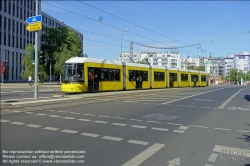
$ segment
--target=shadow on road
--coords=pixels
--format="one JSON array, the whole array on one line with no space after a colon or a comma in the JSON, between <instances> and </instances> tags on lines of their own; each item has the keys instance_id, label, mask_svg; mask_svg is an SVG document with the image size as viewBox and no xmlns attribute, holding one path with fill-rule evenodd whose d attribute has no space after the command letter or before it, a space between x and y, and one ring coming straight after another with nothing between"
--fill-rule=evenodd
<instances>
[{"instance_id":1,"label":"shadow on road","mask_svg":"<svg viewBox=\"0 0 250 166\"><path fill-rule=\"evenodd\" d=\"M241 135L244 137L236 137L237 139L241 139L245 141L246 142L250 142L250 135Z\"/></svg>"},{"instance_id":2,"label":"shadow on road","mask_svg":"<svg viewBox=\"0 0 250 166\"><path fill-rule=\"evenodd\" d=\"M245 100L250 101L250 94L246 94L244 97L244 99L247 99Z\"/></svg>"}]
</instances>

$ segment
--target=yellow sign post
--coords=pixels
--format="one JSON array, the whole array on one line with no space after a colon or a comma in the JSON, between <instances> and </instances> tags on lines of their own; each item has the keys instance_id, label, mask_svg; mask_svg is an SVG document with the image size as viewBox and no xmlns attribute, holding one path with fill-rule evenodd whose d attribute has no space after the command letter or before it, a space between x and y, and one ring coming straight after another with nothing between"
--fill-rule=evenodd
<instances>
[{"instance_id":1,"label":"yellow sign post","mask_svg":"<svg viewBox=\"0 0 250 166\"><path fill-rule=\"evenodd\" d=\"M42 22L37 22L29 24L26 26L26 30L30 31L29 32L42 30Z\"/></svg>"}]
</instances>

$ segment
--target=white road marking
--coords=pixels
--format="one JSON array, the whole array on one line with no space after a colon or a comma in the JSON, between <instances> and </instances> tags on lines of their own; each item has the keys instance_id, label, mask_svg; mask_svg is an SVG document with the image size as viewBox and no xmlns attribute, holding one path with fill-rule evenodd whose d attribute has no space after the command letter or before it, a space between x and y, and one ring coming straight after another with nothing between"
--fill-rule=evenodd
<instances>
[{"instance_id":1,"label":"white road marking","mask_svg":"<svg viewBox=\"0 0 250 166\"><path fill-rule=\"evenodd\" d=\"M146 128L146 126L143 126L133 125L130 127L137 128Z\"/></svg>"},{"instance_id":2,"label":"white road marking","mask_svg":"<svg viewBox=\"0 0 250 166\"><path fill-rule=\"evenodd\" d=\"M163 128L159 128L153 127L152 130L157 130L164 131L168 131L168 129Z\"/></svg>"},{"instance_id":3,"label":"white road marking","mask_svg":"<svg viewBox=\"0 0 250 166\"><path fill-rule=\"evenodd\" d=\"M22 125L26 123L18 122L9 122L12 124L18 125Z\"/></svg>"},{"instance_id":4,"label":"white road marking","mask_svg":"<svg viewBox=\"0 0 250 166\"><path fill-rule=\"evenodd\" d=\"M4 123L9 122L11 121L7 120L1 119L0 121Z\"/></svg>"},{"instance_id":5,"label":"white road marking","mask_svg":"<svg viewBox=\"0 0 250 166\"><path fill-rule=\"evenodd\" d=\"M238 130L236 131L241 132L250 132L250 131Z\"/></svg>"},{"instance_id":6,"label":"white road marking","mask_svg":"<svg viewBox=\"0 0 250 166\"><path fill-rule=\"evenodd\" d=\"M56 111L58 112L69 113L66 111Z\"/></svg>"},{"instance_id":7,"label":"white road marking","mask_svg":"<svg viewBox=\"0 0 250 166\"><path fill-rule=\"evenodd\" d=\"M104 121L93 121L96 123L100 123L105 124L109 122Z\"/></svg>"},{"instance_id":8,"label":"white road marking","mask_svg":"<svg viewBox=\"0 0 250 166\"><path fill-rule=\"evenodd\" d=\"M113 118L120 119L127 119L125 118L119 117L115 117Z\"/></svg>"},{"instance_id":9,"label":"white road marking","mask_svg":"<svg viewBox=\"0 0 250 166\"><path fill-rule=\"evenodd\" d=\"M145 104L152 104L150 103L142 103Z\"/></svg>"},{"instance_id":10,"label":"white road marking","mask_svg":"<svg viewBox=\"0 0 250 166\"><path fill-rule=\"evenodd\" d=\"M46 111L51 111L52 112L56 110L48 110ZM41 108L41 110L42 110L42 109Z\"/></svg>"},{"instance_id":11,"label":"white road marking","mask_svg":"<svg viewBox=\"0 0 250 166\"><path fill-rule=\"evenodd\" d=\"M68 119L76 119L73 117L63 117L61 118Z\"/></svg>"},{"instance_id":12,"label":"white road marking","mask_svg":"<svg viewBox=\"0 0 250 166\"><path fill-rule=\"evenodd\" d=\"M209 107L200 107L203 108L211 108Z\"/></svg>"},{"instance_id":13,"label":"white road marking","mask_svg":"<svg viewBox=\"0 0 250 166\"><path fill-rule=\"evenodd\" d=\"M136 140L129 140L128 143L138 144L143 145L147 145L149 142L140 141Z\"/></svg>"},{"instance_id":14,"label":"white road marking","mask_svg":"<svg viewBox=\"0 0 250 166\"><path fill-rule=\"evenodd\" d=\"M231 131L231 129L220 128L216 128L214 129L220 130L224 130Z\"/></svg>"},{"instance_id":15,"label":"white road marking","mask_svg":"<svg viewBox=\"0 0 250 166\"><path fill-rule=\"evenodd\" d=\"M24 112L27 114L33 114L35 112Z\"/></svg>"},{"instance_id":16,"label":"white road marking","mask_svg":"<svg viewBox=\"0 0 250 166\"><path fill-rule=\"evenodd\" d=\"M133 102L131 101L122 101L125 102Z\"/></svg>"},{"instance_id":17,"label":"white road marking","mask_svg":"<svg viewBox=\"0 0 250 166\"><path fill-rule=\"evenodd\" d=\"M250 157L250 150L246 149L242 149L238 148L230 147L218 145L215 145L214 149L212 150L215 152L224 153L228 153L226 154L231 153L229 154L233 153L231 154L237 153L237 155L245 157Z\"/></svg>"},{"instance_id":18,"label":"white road marking","mask_svg":"<svg viewBox=\"0 0 250 166\"><path fill-rule=\"evenodd\" d=\"M203 128L207 128L209 127L202 126L190 125L188 126L192 127Z\"/></svg>"},{"instance_id":19,"label":"white road marking","mask_svg":"<svg viewBox=\"0 0 250 166\"><path fill-rule=\"evenodd\" d=\"M0 110L4 112L9 112L11 110Z\"/></svg>"},{"instance_id":20,"label":"white road marking","mask_svg":"<svg viewBox=\"0 0 250 166\"><path fill-rule=\"evenodd\" d=\"M185 130L189 128L188 126L182 126L177 129L184 130Z\"/></svg>"},{"instance_id":21,"label":"white road marking","mask_svg":"<svg viewBox=\"0 0 250 166\"><path fill-rule=\"evenodd\" d=\"M196 106L187 106L190 107L198 107Z\"/></svg>"},{"instance_id":22,"label":"white road marking","mask_svg":"<svg viewBox=\"0 0 250 166\"><path fill-rule=\"evenodd\" d=\"M137 166L144 162L146 160L155 153L165 146L164 144L157 144L157 143L153 145L133 158L121 166Z\"/></svg>"},{"instance_id":23,"label":"white road marking","mask_svg":"<svg viewBox=\"0 0 250 166\"><path fill-rule=\"evenodd\" d=\"M104 139L116 141L120 141L124 138L113 137L109 136L105 136L101 138Z\"/></svg>"},{"instance_id":24,"label":"white road marking","mask_svg":"<svg viewBox=\"0 0 250 166\"><path fill-rule=\"evenodd\" d=\"M59 128L47 127L46 127L42 129L54 131L59 130Z\"/></svg>"},{"instance_id":25,"label":"white road marking","mask_svg":"<svg viewBox=\"0 0 250 166\"><path fill-rule=\"evenodd\" d=\"M40 110L44 110L40 108L35 108L33 109ZM30 109L32 109L31 107Z\"/></svg>"},{"instance_id":26,"label":"white road marking","mask_svg":"<svg viewBox=\"0 0 250 166\"><path fill-rule=\"evenodd\" d=\"M33 124L29 124L25 126L30 127L36 128L41 127L43 126Z\"/></svg>"},{"instance_id":27,"label":"white road marking","mask_svg":"<svg viewBox=\"0 0 250 166\"><path fill-rule=\"evenodd\" d=\"M65 130L60 131L62 132L74 134L79 132L78 131L70 130L65 129Z\"/></svg>"},{"instance_id":28,"label":"white road marking","mask_svg":"<svg viewBox=\"0 0 250 166\"><path fill-rule=\"evenodd\" d=\"M89 119L78 119L76 120L83 121L92 121Z\"/></svg>"},{"instance_id":29,"label":"white road marking","mask_svg":"<svg viewBox=\"0 0 250 166\"><path fill-rule=\"evenodd\" d=\"M80 113L74 112L70 112L70 113L75 114L82 114Z\"/></svg>"},{"instance_id":30,"label":"white road marking","mask_svg":"<svg viewBox=\"0 0 250 166\"><path fill-rule=\"evenodd\" d=\"M183 105L177 105L175 106L186 107Z\"/></svg>"},{"instance_id":31,"label":"white road marking","mask_svg":"<svg viewBox=\"0 0 250 166\"><path fill-rule=\"evenodd\" d=\"M14 111L11 112L19 113L23 111L14 110Z\"/></svg>"},{"instance_id":32,"label":"white road marking","mask_svg":"<svg viewBox=\"0 0 250 166\"><path fill-rule=\"evenodd\" d=\"M218 89L217 89L205 92L197 94L191 96L183 97L179 99L173 100L168 102L162 103L160 104L166 104L174 102L181 100L182 100L196 96L207 93L215 91L222 89L223 89L225 88L220 88Z\"/></svg>"},{"instance_id":33,"label":"white road marking","mask_svg":"<svg viewBox=\"0 0 250 166\"><path fill-rule=\"evenodd\" d=\"M112 123L112 125L125 126L128 124L116 123Z\"/></svg>"},{"instance_id":34,"label":"white road marking","mask_svg":"<svg viewBox=\"0 0 250 166\"><path fill-rule=\"evenodd\" d=\"M92 137L97 137L101 135L91 133L87 133L85 132L81 134L80 135Z\"/></svg>"},{"instance_id":35,"label":"white road marking","mask_svg":"<svg viewBox=\"0 0 250 166\"><path fill-rule=\"evenodd\" d=\"M57 118L62 116L54 115L48 115L48 116Z\"/></svg>"},{"instance_id":36,"label":"white road marking","mask_svg":"<svg viewBox=\"0 0 250 166\"><path fill-rule=\"evenodd\" d=\"M212 165L206 164L205 166L214 166Z\"/></svg>"},{"instance_id":37,"label":"white road marking","mask_svg":"<svg viewBox=\"0 0 250 166\"><path fill-rule=\"evenodd\" d=\"M96 115L90 114L85 114L84 115L90 116L94 116Z\"/></svg>"},{"instance_id":38,"label":"white road marking","mask_svg":"<svg viewBox=\"0 0 250 166\"><path fill-rule=\"evenodd\" d=\"M136 121L141 121L143 120L135 119L131 119L129 120Z\"/></svg>"},{"instance_id":39,"label":"white road marking","mask_svg":"<svg viewBox=\"0 0 250 166\"><path fill-rule=\"evenodd\" d=\"M222 104L219 108L222 109L236 96L242 89L241 89L233 95ZM244 89L244 88L243 87L243 89Z\"/></svg>"},{"instance_id":40,"label":"white road marking","mask_svg":"<svg viewBox=\"0 0 250 166\"><path fill-rule=\"evenodd\" d=\"M173 130L173 132L180 133L184 133L186 131L178 130Z\"/></svg>"},{"instance_id":41,"label":"white road marking","mask_svg":"<svg viewBox=\"0 0 250 166\"><path fill-rule=\"evenodd\" d=\"M181 124L171 123L167 123L167 124L174 125L183 125Z\"/></svg>"},{"instance_id":42,"label":"white road marking","mask_svg":"<svg viewBox=\"0 0 250 166\"><path fill-rule=\"evenodd\" d=\"M146 122L153 123L160 123L162 122L154 121L148 121Z\"/></svg>"},{"instance_id":43,"label":"white road marking","mask_svg":"<svg viewBox=\"0 0 250 166\"><path fill-rule=\"evenodd\" d=\"M107 118L111 116L109 116L97 115L100 117L106 117Z\"/></svg>"},{"instance_id":44,"label":"white road marking","mask_svg":"<svg viewBox=\"0 0 250 166\"><path fill-rule=\"evenodd\" d=\"M44 116L48 114L37 113L37 114L34 115Z\"/></svg>"},{"instance_id":45,"label":"white road marking","mask_svg":"<svg viewBox=\"0 0 250 166\"><path fill-rule=\"evenodd\" d=\"M211 162L215 162L218 155L219 154L212 153L209 158L208 161Z\"/></svg>"}]
</instances>

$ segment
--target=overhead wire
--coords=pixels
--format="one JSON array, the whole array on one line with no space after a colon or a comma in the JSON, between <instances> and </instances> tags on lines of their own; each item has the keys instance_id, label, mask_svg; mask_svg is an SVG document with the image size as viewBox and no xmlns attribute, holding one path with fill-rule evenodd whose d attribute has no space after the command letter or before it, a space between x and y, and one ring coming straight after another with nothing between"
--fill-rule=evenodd
<instances>
[{"instance_id":1,"label":"overhead wire","mask_svg":"<svg viewBox=\"0 0 250 166\"><path fill-rule=\"evenodd\" d=\"M139 27L143 29L147 30L154 33L167 38L175 41L178 42L185 44L189 44L188 43L178 40L175 39L170 37L163 34L161 34L152 30L151 30L147 28L134 23L130 21L124 19L115 15L110 13L98 8L93 6L81 1L82 0L76 0L79 2L95 9L110 15L114 17L129 23L134 25L137 26L137 28L138 29L138 26ZM138 30L137 31L137 35L138 34Z\"/></svg>"}]
</instances>

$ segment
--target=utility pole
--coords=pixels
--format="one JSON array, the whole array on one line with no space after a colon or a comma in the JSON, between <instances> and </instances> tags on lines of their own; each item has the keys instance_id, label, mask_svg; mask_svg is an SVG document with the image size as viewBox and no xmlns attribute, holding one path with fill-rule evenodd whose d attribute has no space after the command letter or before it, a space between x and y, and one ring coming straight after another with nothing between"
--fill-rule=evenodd
<instances>
[{"instance_id":1,"label":"utility pole","mask_svg":"<svg viewBox=\"0 0 250 166\"><path fill-rule=\"evenodd\" d=\"M133 62L133 41L130 41L130 61Z\"/></svg>"},{"instance_id":2,"label":"utility pole","mask_svg":"<svg viewBox=\"0 0 250 166\"><path fill-rule=\"evenodd\" d=\"M38 43L39 45L38 41L39 43L38 38L38 31L35 31L35 76L34 80L35 79L34 94L34 99L36 99L37 101L38 97ZM39 15L39 4L38 0L35 0L36 6L35 11L36 9L36 15Z\"/></svg>"}]
</instances>

